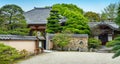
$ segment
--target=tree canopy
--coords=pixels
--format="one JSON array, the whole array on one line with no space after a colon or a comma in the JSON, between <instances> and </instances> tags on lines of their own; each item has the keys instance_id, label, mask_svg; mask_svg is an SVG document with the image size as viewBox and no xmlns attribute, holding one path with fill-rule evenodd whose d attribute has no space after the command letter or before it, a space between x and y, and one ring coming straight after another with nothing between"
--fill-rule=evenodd
<instances>
[{"instance_id":1,"label":"tree canopy","mask_svg":"<svg viewBox=\"0 0 120 64\"><path fill-rule=\"evenodd\" d=\"M59 21L60 17L57 10L51 10L50 13L50 18L49 16L48 21L46 31L48 33L56 33L61 31L60 21L59 23Z\"/></svg>"},{"instance_id":2,"label":"tree canopy","mask_svg":"<svg viewBox=\"0 0 120 64\"><path fill-rule=\"evenodd\" d=\"M114 54L113 58L115 58L119 56L120 56L120 37L116 37L112 42L114 43L113 48L113 50L117 53ZM117 17L115 22L120 26L120 3L118 9L117 14L118 12Z\"/></svg>"},{"instance_id":3,"label":"tree canopy","mask_svg":"<svg viewBox=\"0 0 120 64\"><path fill-rule=\"evenodd\" d=\"M120 3L119 5L117 13L117 16L115 21L117 25L118 24L120 27Z\"/></svg>"},{"instance_id":4,"label":"tree canopy","mask_svg":"<svg viewBox=\"0 0 120 64\"><path fill-rule=\"evenodd\" d=\"M116 4L112 4L112 3L105 8L104 9L102 12L102 13L106 14L107 18L107 20L114 21L115 21L116 16L117 12L118 5Z\"/></svg>"},{"instance_id":5,"label":"tree canopy","mask_svg":"<svg viewBox=\"0 0 120 64\"><path fill-rule=\"evenodd\" d=\"M107 15L106 13L102 12L100 19L102 21L108 20Z\"/></svg>"},{"instance_id":6,"label":"tree canopy","mask_svg":"<svg viewBox=\"0 0 120 64\"><path fill-rule=\"evenodd\" d=\"M62 49L63 51L63 48L67 46L69 44L71 37L71 35L70 34L58 33L56 34L55 35L52 39L53 43L54 43L55 47L58 47Z\"/></svg>"},{"instance_id":7,"label":"tree canopy","mask_svg":"<svg viewBox=\"0 0 120 64\"><path fill-rule=\"evenodd\" d=\"M0 28L0 34L8 34L23 35L27 35L29 30L27 27L27 26L23 13L23 9L22 11L21 7L18 6L13 4L8 4L10 5L6 5L0 8L0 25L1 23Z\"/></svg>"},{"instance_id":8,"label":"tree canopy","mask_svg":"<svg viewBox=\"0 0 120 64\"><path fill-rule=\"evenodd\" d=\"M57 10L58 10L59 14L65 17L66 19L65 26L63 27L63 31L66 30L73 32L71 33L82 34L89 34L89 26L87 24L88 21L87 18L85 18L83 14L83 10L79 8L75 5L71 4L56 4L52 6L52 9Z\"/></svg>"},{"instance_id":9,"label":"tree canopy","mask_svg":"<svg viewBox=\"0 0 120 64\"><path fill-rule=\"evenodd\" d=\"M87 17L90 22L99 22L100 21L100 17L99 14L96 13L91 11L89 11L85 13L84 16Z\"/></svg>"}]
</instances>

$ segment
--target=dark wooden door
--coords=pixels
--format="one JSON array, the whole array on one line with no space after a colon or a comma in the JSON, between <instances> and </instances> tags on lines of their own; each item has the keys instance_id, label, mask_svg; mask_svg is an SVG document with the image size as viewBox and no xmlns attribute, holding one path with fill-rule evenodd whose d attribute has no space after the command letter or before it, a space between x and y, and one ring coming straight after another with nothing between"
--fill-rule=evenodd
<instances>
[{"instance_id":1,"label":"dark wooden door","mask_svg":"<svg viewBox=\"0 0 120 64\"><path fill-rule=\"evenodd\" d=\"M100 34L99 37L100 41L101 39L102 45L106 45L106 42L108 42L108 34Z\"/></svg>"}]
</instances>

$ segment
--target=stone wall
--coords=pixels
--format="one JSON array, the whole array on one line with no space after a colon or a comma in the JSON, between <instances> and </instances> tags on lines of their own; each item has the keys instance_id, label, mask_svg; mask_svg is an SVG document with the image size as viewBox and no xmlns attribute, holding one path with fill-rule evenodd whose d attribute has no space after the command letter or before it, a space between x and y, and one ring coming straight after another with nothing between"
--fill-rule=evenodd
<instances>
[{"instance_id":1,"label":"stone wall","mask_svg":"<svg viewBox=\"0 0 120 64\"><path fill-rule=\"evenodd\" d=\"M88 35L86 34L73 34L69 43L65 48L65 50L69 50L80 51L87 51L88 47ZM53 49L54 48L54 44L51 40L53 36L54 37L55 34L47 34L46 41L46 42L47 49Z\"/></svg>"},{"instance_id":2,"label":"stone wall","mask_svg":"<svg viewBox=\"0 0 120 64\"><path fill-rule=\"evenodd\" d=\"M68 47L69 50L74 50L83 51L87 51L88 43L87 45L88 39L89 38L83 37L75 37L71 38L71 40L67 47Z\"/></svg>"}]
</instances>

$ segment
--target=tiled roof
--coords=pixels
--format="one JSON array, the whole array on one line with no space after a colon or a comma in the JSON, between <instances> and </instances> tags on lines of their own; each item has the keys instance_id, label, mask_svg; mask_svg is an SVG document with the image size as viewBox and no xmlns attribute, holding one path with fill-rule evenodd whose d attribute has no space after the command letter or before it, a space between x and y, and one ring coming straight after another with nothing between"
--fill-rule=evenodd
<instances>
[{"instance_id":1,"label":"tiled roof","mask_svg":"<svg viewBox=\"0 0 120 64\"><path fill-rule=\"evenodd\" d=\"M37 40L36 36L26 36L14 35L0 35L0 40ZM43 37L39 37L40 40L44 40L44 38Z\"/></svg>"},{"instance_id":2,"label":"tiled roof","mask_svg":"<svg viewBox=\"0 0 120 64\"><path fill-rule=\"evenodd\" d=\"M114 22L109 22L105 21L107 22L89 22L88 24L90 28L100 25L106 25L113 29L117 29L115 30L119 29L119 26Z\"/></svg>"},{"instance_id":3,"label":"tiled roof","mask_svg":"<svg viewBox=\"0 0 120 64\"><path fill-rule=\"evenodd\" d=\"M35 8L29 11L24 13L24 15L26 19L28 24L46 24L47 23L47 19L49 16L51 8L36 8L35 6Z\"/></svg>"},{"instance_id":4,"label":"tiled roof","mask_svg":"<svg viewBox=\"0 0 120 64\"><path fill-rule=\"evenodd\" d=\"M82 37L87 37L88 39L88 34L68 34L66 35L70 35L70 36L79 38ZM49 39L53 39L51 38L56 34L47 34L47 38Z\"/></svg>"},{"instance_id":5,"label":"tiled roof","mask_svg":"<svg viewBox=\"0 0 120 64\"><path fill-rule=\"evenodd\" d=\"M31 10L24 13L25 18L27 22L27 24L47 24L47 19L49 16L51 8L36 8L35 6L35 8ZM66 19L64 18L59 20L60 22L61 23L66 21Z\"/></svg>"}]
</instances>

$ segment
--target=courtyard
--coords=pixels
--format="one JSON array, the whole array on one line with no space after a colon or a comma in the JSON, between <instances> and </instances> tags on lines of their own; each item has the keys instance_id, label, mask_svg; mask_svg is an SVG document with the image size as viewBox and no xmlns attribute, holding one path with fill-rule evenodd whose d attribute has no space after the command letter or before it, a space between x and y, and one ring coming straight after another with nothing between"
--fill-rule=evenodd
<instances>
[{"instance_id":1,"label":"courtyard","mask_svg":"<svg viewBox=\"0 0 120 64\"><path fill-rule=\"evenodd\" d=\"M89 52L52 52L48 53L44 53L31 58L23 61L18 62L18 64L120 64L120 57L118 57L114 59L112 59L113 53L103 53Z\"/></svg>"}]
</instances>

